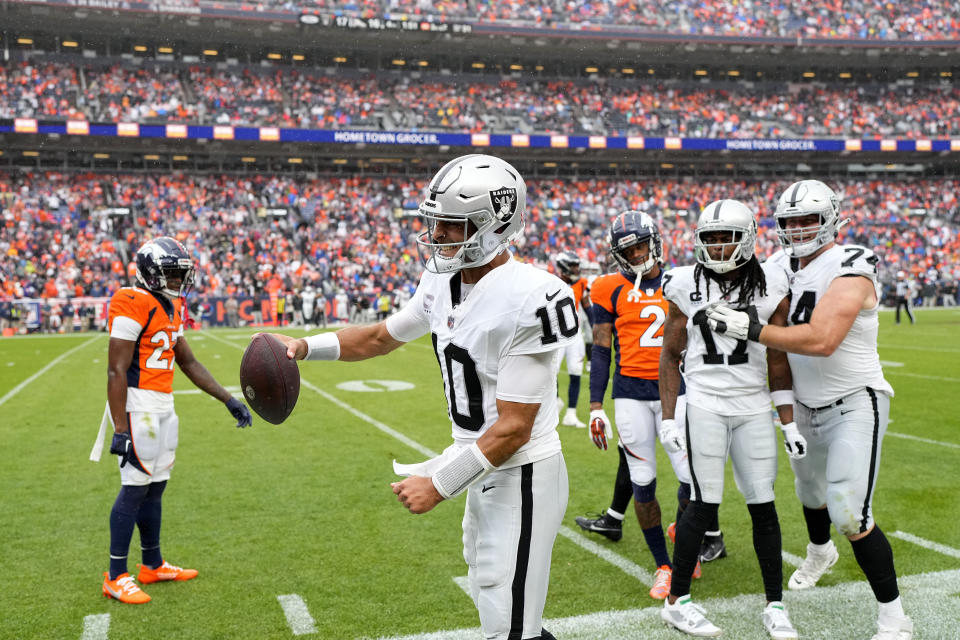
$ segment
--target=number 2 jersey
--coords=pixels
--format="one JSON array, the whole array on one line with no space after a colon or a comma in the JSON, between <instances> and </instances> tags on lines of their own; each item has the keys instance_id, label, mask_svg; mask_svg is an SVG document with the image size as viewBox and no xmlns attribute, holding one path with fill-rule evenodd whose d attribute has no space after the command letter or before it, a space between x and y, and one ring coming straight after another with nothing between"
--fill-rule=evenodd
<instances>
[{"instance_id":1,"label":"number 2 jersey","mask_svg":"<svg viewBox=\"0 0 960 640\"><path fill-rule=\"evenodd\" d=\"M127 372L127 399L126 410L165 413L172 411L174 407L172 391L175 358L174 349L178 339L184 334L181 313L181 299L172 300L140 288L129 287L120 289L113 295L109 304L108 329L111 337L136 342L134 355Z\"/></svg>"},{"instance_id":2,"label":"number 2 jersey","mask_svg":"<svg viewBox=\"0 0 960 640\"><path fill-rule=\"evenodd\" d=\"M788 274L792 295L788 325L808 323L815 307L833 281L838 277L863 276L871 281L877 294L877 302L872 308L860 310L847 334L832 355L825 357L809 356L789 353L795 397L800 402L809 407L825 406L858 390L868 387L893 395L893 389L884 378L877 349L879 295L880 287L877 274L878 258L871 250L855 245L835 245L819 255L802 269L781 250L768 259L767 264L775 264Z\"/></svg>"},{"instance_id":3,"label":"number 2 jersey","mask_svg":"<svg viewBox=\"0 0 960 640\"><path fill-rule=\"evenodd\" d=\"M662 276L641 281L638 286L621 271L598 276L591 287L591 298L595 311L595 324L611 323L614 330L615 367L612 398L629 398L641 400L659 400L659 388L658 384L659 364L663 341L663 328L667 313L668 305L662 294L661 285Z\"/></svg>"},{"instance_id":4,"label":"number 2 jersey","mask_svg":"<svg viewBox=\"0 0 960 640\"><path fill-rule=\"evenodd\" d=\"M695 266L685 266L673 269L665 274L662 287L665 298L676 305L686 316L687 345L684 361L684 377L686 382L688 404L723 415L747 415L770 410L771 404L767 379L766 347L758 342L737 339L714 333L708 325L705 309L711 302L730 302L721 292L719 284L702 273L698 287L694 278ZM755 313L761 322L766 323L784 298L789 295L789 284L786 274L781 267L768 262L760 264L765 276L766 294L761 295L756 291L748 312ZM735 300L739 295L739 289L735 289L729 296Z\"/></svg>"},{"instance_id":5,"label":"number 2 jersey","mask_svg":"<svg viewBox=\"0 0 960 640\"><path fill-rule=\"evenodd\" d=\"M572 290L557 277L535 267L512 259L487 273L474 285L461 285L460 274L438 274L424 272L416 291L407 306L387 321L387 328L397 340L410 341L429 332L442 374L453 437L457 444L468 445L475 441L497 421L497 378L501 362L505 357L554 351L550 385L544 392L529 440L499 468L509 468L546 458L559 452L561 448L557 432L556 375L559 368L561 349L578 336L579 322ZM398 335L400 324L405 326L404 335ZM509 397L501 397L505 400L520 401Z\"/></svg>"}]
</instances>

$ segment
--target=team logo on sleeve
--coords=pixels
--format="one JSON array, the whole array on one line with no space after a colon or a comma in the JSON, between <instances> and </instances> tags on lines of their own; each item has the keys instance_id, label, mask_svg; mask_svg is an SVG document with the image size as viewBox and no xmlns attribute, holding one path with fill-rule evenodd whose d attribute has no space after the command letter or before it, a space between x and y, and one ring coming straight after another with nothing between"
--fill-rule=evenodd
<instances>
[{"instance_id":1,"label":"team logo on sleeve","mask_svg":"<svg viewBox=\"0 0 960 640\"><path fill-rule=\"evenodd\" d=\"M510 220L516 211L518 199L517 198L517 189L509 187L503 187L489 192L496 218L502 222L506 222Z\"/></svg>"}]
</instances>

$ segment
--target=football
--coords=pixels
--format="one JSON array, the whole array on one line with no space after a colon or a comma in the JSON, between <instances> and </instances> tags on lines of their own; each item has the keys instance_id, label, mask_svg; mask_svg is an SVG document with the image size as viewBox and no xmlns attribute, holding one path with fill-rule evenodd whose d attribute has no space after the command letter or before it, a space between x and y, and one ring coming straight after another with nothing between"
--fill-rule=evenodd
<instances>
[{"instance_id":1,"label":"football","mask_svg":"<svg viewBox=\"0 0 960 640\"><path fill-rule=\"evenodd\" d=\"M270 334L260 334L255 336L245 350L240 367L240 381L243 394L248 404L261 418L273 424L280 424L289 416L297 402L300 386L300 379L298 367L295 361L287 358L285 345Z\"/></svg>"}]
</instances>

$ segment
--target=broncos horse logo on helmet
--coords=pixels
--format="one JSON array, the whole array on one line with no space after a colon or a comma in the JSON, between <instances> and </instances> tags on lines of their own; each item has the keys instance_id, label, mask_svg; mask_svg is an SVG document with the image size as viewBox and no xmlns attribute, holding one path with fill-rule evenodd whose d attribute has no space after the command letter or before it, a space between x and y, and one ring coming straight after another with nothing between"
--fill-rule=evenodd
<instances>
[{"instance_id":1,"label":"broncos horse logo on helmet","mask_svg":"<svg viewBox=\"0 0 960 640\"><path fill-rule=\"evenodd\" d=\"M175 239L167 236L145 242L136 253L136 278L143 287L155 293L160 293L172 298L185 296L193 284L195 275L194 264L185 247ZM169 286L179 280L179 284L174 289Z\"/></svg>"},{"instance_id":2,"label":"broncos horse logo on helmet","mask_svg":"<svg viewBox=\"0 0 960 640\"><path fill-rule=\"evenodd\" d=\"M625 211L615 218L608 231L608 239L611 255L621 270L641 276L650 271L656 264L662 264L662 242L660 233L653 219L645 213L634 211ZM649 247L649 252L645 261L637 265L631 263L627 256L627 249L645 242Z\"/></svg>"}]
</instances>

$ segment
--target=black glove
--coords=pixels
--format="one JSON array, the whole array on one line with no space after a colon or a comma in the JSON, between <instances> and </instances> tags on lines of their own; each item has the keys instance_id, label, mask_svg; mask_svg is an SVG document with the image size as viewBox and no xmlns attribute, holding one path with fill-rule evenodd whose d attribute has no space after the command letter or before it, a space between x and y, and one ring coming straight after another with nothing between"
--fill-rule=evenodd
<instances>
[{"instance_id":1,"label":"black glove","mask_svg":"<svg viewBox=\"0 0 960 640\"><path fill-rule=\"evenodd\" d=\"M124 432L120 433L114 432L111 443L110 453L119 456L120 460L120 468L123 468L129 461L132 451L132 444L130 436L128 432Z\"/></svg>"},{"instance_id":2,"label":"black glove","mask_svg":"<svg viewBox=\"0 0 960 640\"><path fill-rule=\"evenodd\" d=\"M240 401L235 398L232 398L225 403L232 416L237 420L236 426L239 428L250 426L252 423L252 417L247 407Z\"/></svg>"}]
</instances>

